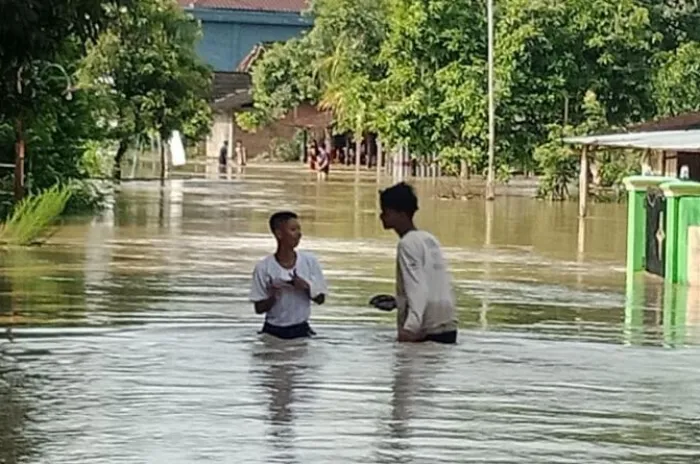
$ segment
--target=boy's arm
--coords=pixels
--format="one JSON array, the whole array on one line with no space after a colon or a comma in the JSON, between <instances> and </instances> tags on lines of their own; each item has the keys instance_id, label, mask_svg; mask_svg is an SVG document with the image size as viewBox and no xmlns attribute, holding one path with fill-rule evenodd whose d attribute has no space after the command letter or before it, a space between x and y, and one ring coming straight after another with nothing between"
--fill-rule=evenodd
<instances>
[{"instance_id":1,"label":"boy's arm","mask_svg":"<svg viewBox=\"0 0 700 464\"><path fill-rule=\"evenodd\" d=\"M325 301L326 294L328 293L327 285L324 277L322 268L317 259L313 256L312 263L312 277L309 283L309 295L312 301L320 305L322 305Z\"/></svg>"},{"instance_id":2,"label":"boy's arm","mask_svg":"<svg viewBox=\"0 0 700 464\"><path fill-rule=\"evenodd\" d=\"M398 248L397 256L407 301L407 315L403 327L399 329L399 341L417 341L422 337L421 330L423 317L427 303L427 293L428 291L426 277L424 273L419 250L411 249L411 247L407 247L405 243L401 243Z\"/></svg>"},{"instance_id":3,"label":"boy's arm","mask_svg":"<svg viewBox=\"0 0 700 464\"><path fill-rule=\"evenodd\" d=\"M249 297L250 301L254 303L255 312L258 314L262 314L268 312L274 305L276 301L276 294L274 293L270 294L265 278L265 272L261 265L256 265L252 278L252 283Z\"/></svg>"}]
</instances>

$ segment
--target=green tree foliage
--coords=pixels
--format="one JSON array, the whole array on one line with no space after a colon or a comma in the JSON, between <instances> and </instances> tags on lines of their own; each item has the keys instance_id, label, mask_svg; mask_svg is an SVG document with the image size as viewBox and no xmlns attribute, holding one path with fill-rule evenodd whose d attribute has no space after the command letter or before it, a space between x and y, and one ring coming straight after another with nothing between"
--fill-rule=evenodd
<instances>
[{"instance_id":1,"label":"green tree foliage","mask_svg":"<svg viewBox=\"0 0 700 464\"><path fill-rule=\"evenodd\" d=\"M77 0L68 2L64 0L2 0L3 21L0 26L0 114L8 118L30 110L45 76L43 72L47 63L53 63L64 54L67 41L82 43L97 37L107 17L105 5L129 5L132 0Z\"/></svg>"},{"instance_id":2,"label":"green tree foliage","mask_svg":"<svg viewBox=\"0 0 700 464\"><path fill-rule=\"evenodd\" d=\"M210 128L211 114L206 99L210 93L212 73L196 56L195 45L200 33L198 23L172 0L141 0L129 8L112 8L110 27L99 38L90 50L83 67L81 77L83 84L108 98L107 118L113 122L111 136L119 142L116 163L118 179L121 159L127 148L139 138L155 132L164 140L168 140L173 130L181 130L186 137L196 139L206 134Z\"/></svg>"},{"instance_id":3,"label":"green tree foliage","mask_svg":"<svg viewBox=\"0 0 700 464\"><path fill-rule=\"evenodd\" d=\"M2 10L6 20L0 27L0 163L14 163L16 140L23 140L26 149L27 187L34 193L59 185L70 185L71 193L67 211L98 205L102 194L93 184L73 182L80 179L105 176L112 163L113 143L125 139L127 132L117 132L127 126L138 136L150 130L165 133L178 128L188 137L197 138L207 132L210 118L207 100L211 73L197 59L194 48L200 30L196 22L184 14L174 1L156 0L118 0L36 1L2 0ZM143 96L132 126L127 116L120 119L119 114L134 115L134 102L125 100L118 90L133 87ZM5 170L0 175L2 190L12 189L11 171ZM119 80L120 89L108 71L117 69L131 81ZM0 217L4 216L9 206L3 197ZM92 71L110 79L89 79ZM142 91L149 86L156 91L146 94Z\"/></svg>"},{"instance_id":4,"label":"green tree foliage","mask_svg":"<svg viewBox=\"0 0 700 464\"><path fill-rule=\"evenodd\" d=\"M257 63L252 74L253 91L255 96L254 107L252 111L238 114L237 121L245 129L252 130L269 122L283 117L288 111L305 101L316 101L319 95L318 86L313 70L314 58L313 51L308 36L297 39L292 39L284 43L277 43L265 51L264 58Z\"/></svg>"},{"instance_id":5,"label":"green tree foliage","mask_svg":"<svg viewBox=\"0 0 700 464\"><path fill-rule=\"evenodd\" d=\"M655 100L660 114L665 115L676 115L683 112L700 110L700 42L689 42L681 45L678 49L661 54L658 58L659 65L653 80Z\"/></svg>"},{"instance_id":6,"label":"green tree foliage","mask_svg":"<svg viewBox=\"0 0 700 464\"><path fill-rule=\"evenodd\" d=\"M496 0L495 58L497 118L497 161L505 171L510 166L543 174L555 197L566 196L563 184L576 177L570 150L557 141L565 134L589 130L606 131L658 116L699 109L700 12L696 3L683 0ZM377 132L387 145L405 144L415 156L439 154L443 163L453 168L465 161L476 173L485 166L487 141L486 2L473 0L385 0L381 2L338 0L314 0L311 7L316 24L305 37L276 47L254 67L256 107L268 118L248 119L251 127L279 116L305 100L333 110L338 130ZM616 182L629 166L614 166L619 158L606 153L598 155L603 183ZM592 97L597 111L592 114Z\"/></svg>"},{"instance_id":7,"label":"green tree foliage","mask_svg":"<svg viewBox=\"0 0 700 464\"><path fill-rule=\"evenodd\" d=\"M563 200L569 197L569 185L579 174L579 157L576 149L570 145L562 144L562 138L574 135L583 135L598 132L609 126L606 117L604 107L600 102L594 92L589 90L584 97L581 105L583 112L584 120L576 126L568 125L552 124L548 126L547 142L537 146L534 152L534 158L540 168L542 175L538 195L553 200Z\"/></svg>"}]
</instances>

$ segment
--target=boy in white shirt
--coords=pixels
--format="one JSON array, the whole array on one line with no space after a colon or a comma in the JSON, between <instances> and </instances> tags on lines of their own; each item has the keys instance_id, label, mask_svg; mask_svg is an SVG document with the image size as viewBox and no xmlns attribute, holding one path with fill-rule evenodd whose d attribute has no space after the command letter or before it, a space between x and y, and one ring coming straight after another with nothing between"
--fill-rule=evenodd
<instances>
[{"instance_id":1,"label":"boy in white shirt","mask_svg":"<svg viewBox=\"0 0 700 464\"><path fill-rule=\"evenodd\" d=\"M456 343L458 322L455 309L455 299L452 288L451 278L438 241L431 233L417 229L413 221L414 214L418 209L418 200L411 186L402 182L380 192L381 220L384 228L394 230L400 238L397 249L396 294L398 342L418 342L431 341L450 344Z\"/></svg>"},{"instance_id":2,"label":"boy in white shirt","mask_svg":"<svg viewBox=\"0 0 700 464\"><path fill-rule=\"evenodd\" d=\"M282 339L290 339L308 337L315 334L308 322L310 315L312 301L320 305L324 303L327 292L326 284L320 264L312 254L296 250L302 236L300 223L295 212L276 212L270 217L269 226L277 242L276 252L259 261L254 269L250 297L257 314L265 314L265 320L261 333L266 333Z\"/></svg>"}]
</instances>

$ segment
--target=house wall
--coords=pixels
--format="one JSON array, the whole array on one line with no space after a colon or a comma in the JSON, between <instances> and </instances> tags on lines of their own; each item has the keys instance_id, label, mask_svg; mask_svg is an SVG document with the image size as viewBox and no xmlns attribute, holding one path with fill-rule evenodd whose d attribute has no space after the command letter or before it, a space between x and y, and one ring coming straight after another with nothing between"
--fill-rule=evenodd
<instances>
[{"instance_id":1,"label":"house wall","mask_svg":"<svg viewBox=\"0 0 700 464\"><path fill-rule=\"evenodd\" d=\"M214 71L234 71L239 62L258 44L263 42L284 41L298 36L313 25L312 21L298 13L266 12L235 10L191 8L186 10L201 21L203 36L197 46L198 53L206 63L213 67Z\"/></svg>"},{"instance_id":2,"label":"house wall","mask_svg":"<svg viewBox=\"0 0 700 464\"><path fill-rule=\"evenodd\" d=\"M317 114L317 110L313 105L304 104L299 107L296 112L292 112L282 119L271 124L262 127L250 132L244 130L235 122L233 126L233 136L231 146L235 144L235 140L241 140L247 151L248 158L252 159L269 150L272 141L277 138L291 141L300 128L295 126L296 117L312 118ZM219 151L224 140L229 140L230 121L235 121L233 114L217 112L214 116L212 131L206 142L207 157L211 159L218 158ZM322 128L309 129L309 140L315 138L322 140L324 133Z\"/></svg>"}]
</instances>

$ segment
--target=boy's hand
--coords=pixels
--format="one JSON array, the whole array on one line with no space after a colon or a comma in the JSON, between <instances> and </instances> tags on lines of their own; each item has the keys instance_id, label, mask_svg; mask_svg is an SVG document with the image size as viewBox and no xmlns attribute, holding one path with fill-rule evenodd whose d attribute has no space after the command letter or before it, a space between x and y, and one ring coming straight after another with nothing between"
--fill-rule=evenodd
<instances>
[{"instance_id":1,"label":"boy's hand","mask_svg":"<svg viewBox=\"0 0 700 464\"><path fill-rule=\"evenodd\" d=\"M309 283L302 278L298 276L298 275L295 269L292 278L292 284L296 290L302 291L310 295L310 287Z\"/></svg>"},{"instance_id":2,"label":"boy's hand","mask_svg":"<svg viewBox=\"0 0 700 464\"><path fill-rule=\"evenodd\" d=\"M402 328L399 328L398 331L397 341L402 342L419 342L423 340L426 336L422 332L417 334Z\"/></svg>"},{"instance_id":3,"label":"boy's hand","mask_svg":"<svg viewBox=\"0 0 700 464\"><path fill-rule=\"evenodd\" d=\"M273 282L272 279L270 279L267 286L267 292L270 298L275 300L279 299L282 290L282 286L278 284Z\"/></svg>"}]
</instances>

